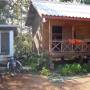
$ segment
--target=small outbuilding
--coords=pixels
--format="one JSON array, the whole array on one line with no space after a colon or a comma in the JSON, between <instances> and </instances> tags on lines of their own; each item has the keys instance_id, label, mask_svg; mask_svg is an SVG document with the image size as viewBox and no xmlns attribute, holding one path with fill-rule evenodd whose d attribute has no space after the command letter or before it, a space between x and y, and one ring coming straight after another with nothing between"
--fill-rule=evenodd
<instances>
[{"instance_id":1,"label":"small outbuilding","mask_svg":"<svg viewBox=\"0 0 90 90\"><path fill-rule=\"evenodd\" d=\"M4 24L0 25L0 62L4 62L5 61L6 62L8 58L9 57L14 56L14 34L16 33L17 27L13 25L2 25Z\"/></svg>"},{"instance_id":2,"label":"small outbuilding","mask_svg":"<svg viewBox=\"0 0 90 90\"><path fill-rule=\"evenodd\" d=\"M90 5L79 4L67 3L59 3L47 1L31 1L27 18L26 25L32 28L32 32L34 44L34 51L36 51L39 53L45 52L49 54L51 57L60 58L63 56L67 59L72 57L75 56L82 56L82 57L86 56L90 56Z\"/></svg>"}]
</instances>

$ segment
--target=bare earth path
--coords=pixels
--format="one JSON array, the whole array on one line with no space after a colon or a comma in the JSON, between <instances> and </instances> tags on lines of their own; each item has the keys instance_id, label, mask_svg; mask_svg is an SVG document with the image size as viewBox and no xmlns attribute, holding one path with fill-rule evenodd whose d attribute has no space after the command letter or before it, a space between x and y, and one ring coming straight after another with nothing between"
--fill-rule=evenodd
<instances>
[{"instance_id":1,"label":"bare earth path","mask_svg":"<svg viewBox=\"0 0 90 90\"><path fill-rule=\"evenodd\" d=\"M4 78L2 82L0 82L0 90L90 90L90 76L84 76L83 78L79 78L72 80L65 81L64 83L61 83L57 85L55 85L49 81L48 82L47 78L37 75L27 74L23 74L25 75L19 75L16 77L8 77Z\"/></svg>"}]
</instances>

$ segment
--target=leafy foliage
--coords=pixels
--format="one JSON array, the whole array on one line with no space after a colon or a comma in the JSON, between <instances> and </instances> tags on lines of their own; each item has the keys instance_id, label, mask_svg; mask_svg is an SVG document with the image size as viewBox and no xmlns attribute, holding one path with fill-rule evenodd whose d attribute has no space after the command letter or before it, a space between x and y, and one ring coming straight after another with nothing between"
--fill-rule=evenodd
<instances>
[{"instance_id":1,"label":"leafy foliage","mask_svg":"<svg viewBox=\"0 0 90 90\"><path fill-rule=\"evenodd\" d=\"M90 4L90 0L81 0L81 2L86 4Z\"/></svg>"},{"instance_id":2,"label":"leafy foliage","mask_svg":"<svg viewBox=\"0 0 90 90\"><path fill-rule=\"evenodd\" d=\"M59 0L62 2L73 1L71 0Z\"/></svg>"},{"instance_id":3,"label":"leafy foliage","mask_svg":"<svg viewBox=\"0 0 90 90\"><path fill-rule=\"evenodd\" d=\"M45 67L44 66L40 72L42 75L49 76L51 74L49 69L48 69Z\"/></svg>"},{"instance_id":4,"label":"leafy foliage","mask_svg":"<svg viewBox=\"0 0 90 90\"><path fill-rule=\"evenodd\" d=\"M82 67L82 72L85 73L90 73L90 65L86 64L81 65Z\"/></svg>"},{"instance_id":5,"label":"leafy foliage","mask_svg":"<svg viewBox=\"0 0 90 90\"><path fill-rule=\"evenodd\" d=\"M60 2L75 2L87 4L90 4L90 0L60 0Z\"/></svg>"},{"instance_id":6,"label":"leafy foliage","mask_svg":"<svg viewBox=\"0 0 90 90\"><path fill-rule=\"evenodd\" d=\"M22 62L24 66L28 66L32 68L30 69L34 71L38 71L42 70L43 67L50 69L50 64L51 66L52 62L48 56L49 55L43 54L39 55L35 54L31 54L28 58L28 59L22 61L24 62Z\"/></svg>"},{"instance_id":7,"label":"leafy foliage","mask_svg":"<svg viewBox=\"0 0 90 90\"><path fill-rule=\"evenodd\" d=\"M12 18L11 16L9 22L10 20L10 22L19 26L18 29L18 31L22 33L23 30L28 29L25 27L25 23L27 15L27 14L29 7L29 1L31 0L9 0L10 4L9 3L9 8L8 9L9 13L11 13Z\"/></svg>"},{"instance_id":8,"label":"leafy foliage","mask_svg":"<svg viewBox=\"0 0 90 90\"><path fill-rule=\"evenodd\" d=\"M18 25L18 31L21 32L24 30L27 30L29 28L25 27L25 21L26 19L29 6L29 1L31 0L1 0L0 3L0 24L7 24L5 23L11 24Z\"/></svg>"},{"instance_id":9,"label":"leafy foliage","mask_svg":"<svg viewBox=\"0 0 90 90\"><path fill-rule=\"evenodd\" d=\"M32 39L30 34L28 33L24 33L26 34L21 35L23 34L18 34L18 35L15 39L15 56L18 57L23 57L23 55L27 56L31 53L32 47Z\"/></svg>"},{"instance_id":10,"label":"leafy foliage","mask_svg":"<svg viewBox=\"0 0 90 90\"><path fill-rule=\"evenodd\" d=\"M86 73L90 72L90 68L89 65L85 64L80 65L80 64L75 63L73 64L66 64L63 66L59 66L59 71L61 75L74 75L82 73Z\"/></svg>"}]
</instances>

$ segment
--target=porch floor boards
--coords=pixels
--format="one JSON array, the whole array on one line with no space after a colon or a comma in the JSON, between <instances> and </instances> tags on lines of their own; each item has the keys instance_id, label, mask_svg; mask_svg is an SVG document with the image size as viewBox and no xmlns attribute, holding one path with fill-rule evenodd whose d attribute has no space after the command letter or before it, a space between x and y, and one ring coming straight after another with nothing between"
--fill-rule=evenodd
<instances>
[{"instance_id":1,"label":"porch floor boards","mask_svg":"<svg viewBox=\"0 0 90 90\"><path fill-rule=\"evenodd\" d=\"M80 57L84 58L84 56L90 56L90 53L86 52L77 52L79 53L75 52L51 52L50 55L52 58L52 60L58 61L62 59L60 58L64 57L65 60L70 60L75 57L82 56Z\"/></svg>"}]
</instances>

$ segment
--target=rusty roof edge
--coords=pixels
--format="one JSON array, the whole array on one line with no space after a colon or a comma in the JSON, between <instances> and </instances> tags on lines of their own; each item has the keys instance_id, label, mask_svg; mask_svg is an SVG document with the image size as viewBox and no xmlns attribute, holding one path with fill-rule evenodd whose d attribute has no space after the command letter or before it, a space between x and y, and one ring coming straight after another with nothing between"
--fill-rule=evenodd
<instances>
[{"instance_id":1,"label":"rusty roof edge","mask_svg":"<svg viewBox=\"0 0 90 90\"><path fill-rule=\"evenodd\" d=\"M46 15L42 14L43 19L44 18L51 19L58 19L71 20L75 20L86 21L90 21L90 18L88 18L82 17L84 18L80 17L76 17L66 16L60 16L50 15Z\"/></svg>"}]
</instances>

